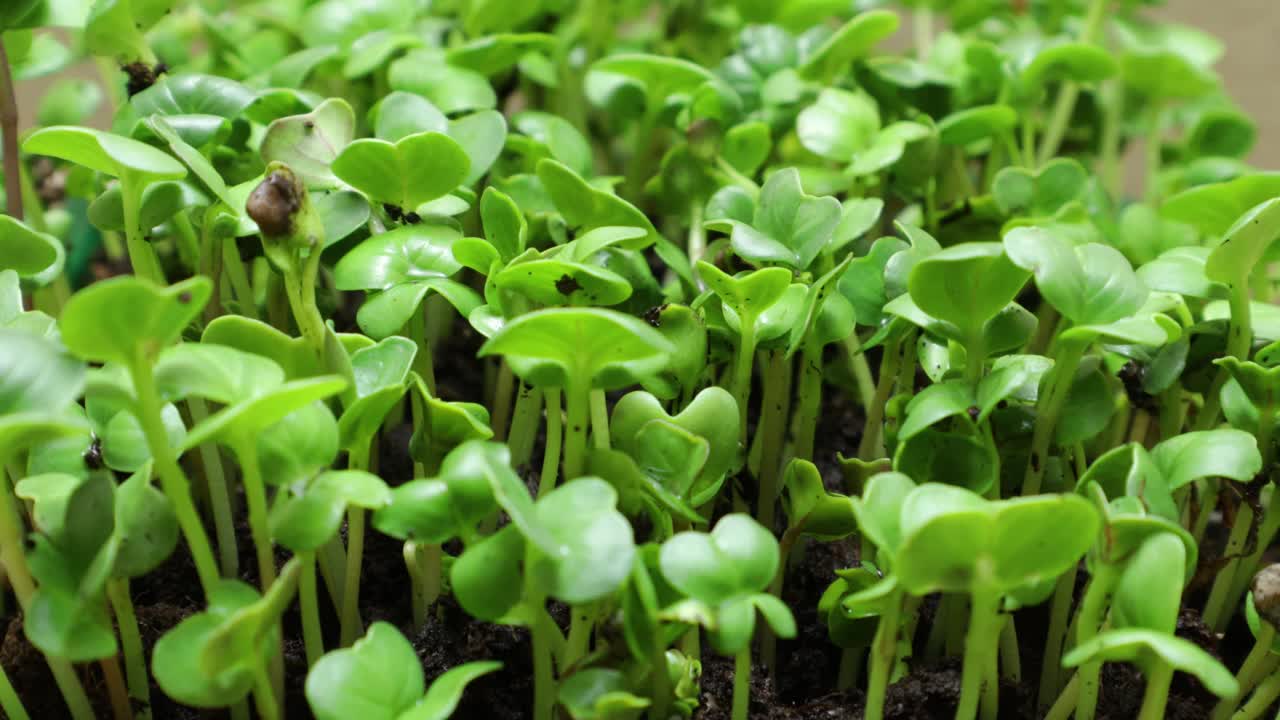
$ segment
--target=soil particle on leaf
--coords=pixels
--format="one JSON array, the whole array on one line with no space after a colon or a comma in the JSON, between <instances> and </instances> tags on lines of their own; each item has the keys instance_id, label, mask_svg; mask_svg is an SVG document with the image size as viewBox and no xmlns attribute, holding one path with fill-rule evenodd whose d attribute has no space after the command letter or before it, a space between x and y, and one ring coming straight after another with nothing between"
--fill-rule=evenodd
<instances>
[{"instance_id":1,"label":"soil particle on leaf","mask_svg":"<svg viewBox=\"0 0 1280 720\"><path fill-rule=\"evenodd\" d=\"M127 95L131 97L151 87L158 80L159 76L167 72L168 68L164 63L158 63L153 66L140 61L136 61L122 66L121 70L128 76L126 87Z\"/></svg>"}]
</instances>

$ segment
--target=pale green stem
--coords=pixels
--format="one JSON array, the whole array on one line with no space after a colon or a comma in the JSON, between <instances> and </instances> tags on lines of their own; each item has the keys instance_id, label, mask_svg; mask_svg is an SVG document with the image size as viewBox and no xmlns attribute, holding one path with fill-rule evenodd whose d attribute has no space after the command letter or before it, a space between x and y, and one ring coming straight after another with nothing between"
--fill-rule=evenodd
<instances>
[{"instance_id":1,"label":"pale green stem","mask_svg":"<svg viewBox=\"0 0 1280 720\"><path fill-rule=\"evenodd\" d=\"M875 393L867 409L862 439L858 451L858 457L865 461L873 460L883 456L885 452L883 438L883 423L885 408L894 387L902 359L902 340L898 339L890 342L885 346Z\"/></svg>"},{"instance_id":2,"label":"pale green stem","mask_svg":"<svg viewBox=\"0 0 1280 720\"><path fill-rule=\"evenodd\" d=\"M25 558L23 541L24 527L10 487L4 482L5 487L0 487L0 559L6 571L9 583L24 612L28 609L35 591L35 585ZM49 656L44 656L73 720L94 720L94 714L79 678L71 664L67 661ZM8 466L5 449L0 446L0 469Z\"/></svg>"},{"instance_id":3,"label":"pale green stem","mask_svg":"<svg viewBox=\"0 0 1280 720\"><path fill-rule=\"evenodd\" d=\"M150 717L150 687L145 654L137 620L129 589L129 582L127 578L110 580L107 584L107 594L114 613L116 617L127 676L129 696L140 703L146 709L139 714L139 720Z\"/></svg>"},{"instance_id":4,"label":"pale green stem","mask_svg":"<svg viewBox=\"0 0 1280 720\"><path fill-rule=\"evenodd\" d=\"M1248 361L1252 345L1253 334L1252 327L1252 310L1248 288L1248 279L1249 269L1245 269L1241 277L1229 286L1229 306L1231 314L1226 354L1242 361ZM1216 426L1221 407L1221 392L1229 376L1225 368L1219 368L1209 389L1204 398L1204 402L1195 426L1195 430L1208 430Z\"/></svg>"},{"instance_id":5,"label":"pale green stem","mask_svg":"<svg viewBox=\"0 0 1280 720\"><path fill-rule=\"evenodd\" d=\"M590 418L590 390L578 380L571 378L570 385L563 390L566 407L566 416L564 433L563 462L564 477L566 482L581 476L584 472L588 430Z\"/></svg>"},{"instance_id":6,"label":"pale green stem","mask_svg":"<svg viewBox=\"0 0 1280 720\"><path fill-rule=\"evenodd\" d=\"M1039 494L1048 458L1048 454L1054 431L1067 399L1074 377L1087 345L1077 341L1062 341L1059 345L1055 364L1051 370L1050 380L1038 403L1031 449L1022 489L1023 496Z\"/></svg>"},{"instance_id":7,"label":"pale green stem","mask_svg":"<svg viewBox=\"0 0 1280 720\"><path fill-rule=\"evenodd\" d=\"M324 647L318 603L318 596L315 553L311 551L297 554L301 565L299 584L299 599L305 650L308 668L312 667L324 653Z\"/></svg>"},{"instance_id":8,"label":"pale green stem","mask_svg":"<svg viewBox=\"0 0 1280 720\"><path fill-rule=\"evenodd\" d=\"M0 151L3 155L3 172L5 180L6 206L6 213L17 220L24 220L23 203L20 185L21 167L18 137L19 114L14 81L7 50L4 42L0 40L0 138L4 142Z\"/></svg>"},{"instance_id":9,"label":"pale green stem","mask_svg":"<svg viewBox=\"0 0 1280 720\"><path fill-rule=\"evenodd\" d=\"M1076 707L1078 701L1080 685L1080 679L1079 674L1073 674L1062 692L1044 717L1044 720L1068 720L1071 714L1072 709Z\"/></svg>"},{"instance_id":10,"label":"pale green stem","mask_svg":"<svg viewBox=\"0 0 1280 720\"><path fill-rule=\"evenodd\" d=\"M1274 673L1259 685L1247 703L1232 716L1232 720L1255 720L1263 716L1280 695L1280 673Z\"/></svg>"},{"instance_id":11,"label":"pale green stem","mask_svg":"<svg viewBox=\"0 0 1280 720\"><path fill-rule=\"evenodd\" d=\"M865 353L861 351L858 335L853 331L843 342L846 353L846 359L857 386L859 403L863 406L864 410L870 406L874 400L876 385L871 373Z\"/></svg>"},{"instance_id":12,"label":"pale green stem","mask_svg":"<svg viewBox=\"0 0 1280 720\"><path fill-rule=\"evenodd\" d=\"M968 632L966 637L961 686L961 694L955 716L956 720L971 720L977 716L980 703L984 720L994 720L998 711L998 694L999 686L997 678L988 676L990 657L996 650L999 598L996 592L978 591L971 596L971 608Z\"/></svg>"},{"instance_id":13,"label":"pale green stem","mask_svg":"<svg viewBox=\"0 0 1280 720\"><path fill-rule=\"evenodd\" d=\"M493 395L493 411L491 417L494 434L494 441L505 442L511 417L513 392L515 381L514 375L509 365L504 360L499 363L498 378Z\"/></svg>"},{"instance_id":14,"label":"pale green stem","mask_svg":"<svg viewBox=\"0 0 1280 720\"><path fill-rule=\"evenodd\" d=\"M557 388L547 388L543 393L545 399L547 426L543 463L537 497L541 498L555 488L557 480L557 472L560 462L563 427L561 415L561 391Z\"/></svg>"},{"instance_id":15,"label":"pale green stem","mask_svg":"<svg viewBox=\"0 0 1280 720\"><path fill-rule=\"evenodd\" d=\"M823 376L822 348L809 341L804 347L801 357L800 381L794 425L792 449L792 456L808 460L813 459L816 431L821 412Z\"/></svg>"},{"instance_id":16,"label":"pale green stem","mask_svg":"<svg viewBox=\"0 0 1280 720\"><path fill-rule=\"evenodd\" d=\"M1167 701L1174 670L1173 666L1162 660L1155 655L1147 670L1147 682L1143 702L1138 720L1164 720Z\"/></svg>"},{"instance_id":17,"label":"pale green stem","mask_svg":"<svg viewBox=\"0 0 1280 720\"><path fill-rule=\"evenodd\" d=\"M747 720L749 711L751 679L751 644L747 643L735 656L735 664L734 685L731 720Z\"/></svg>"},{"instance_id":18,"label":"pale green stem","mask_svg":"<svg viewBox=\"0 0 1280 720\"><path fill-rule=\"evenodd\" d=\"M259 318L256 300L244 262L240 258L239 251L234 238L220 238L223 260L222 269L228 280L237 305L238 313L254 320Z\"/></svg>"},{"instance_id":19,"label":"pale green stem","mask_svg":"<svg viewBox=\"0 0 1280 720\"><path fill-rule=\"evenodd\" d=\"M738 348L729 388L738 406L740 426L740 441L745 445L747 441L748 423L748 406L750 399L752 373L755 351L754 318L743 318Z\"/></svg>"},{"instance_id":20,"label":"pale green stem","mask_svg":"<svg viewBox=\"0 0 1280 720\"><path fill-rule=\"evenodd\" d=\"M1076 622L1076 647L1082 646L1096 636L1101 627L1115 585L1119 578L1119 569L1111 565L1099 563L1082 601ZM1096 660L1084 663L1079 669L1080 687L1076 710L1076 720L1092 720L1096 710L1101 662Z\"/></svg>"},{"instance_id":21,"label":"pale green stem","mask_svg":"<svg viewBox=\"0 0 1280 720\"><path fill-rule=\"evenodd\" d=\"M216 445L211 442L200 446L198 450L204 470L213 517L218 548L218 555L223 576L230 578L238 577L239 571L238 549L229 492L219 451ZM203 398L191 396L187 400L193 424L197 425L209 416L207 404Z\"/></svg>"},{"instance_id":22,"label":"pale green stem","mask_svg":"<svg viewBox=\"0 0 1280 720\"><path fill-rule=\"evenodd\" d=\"M1068 81L1061 86L1054 110L1042 141L1038 162L1042 166L1056 156L1070 122L1080 91L1080 86L1074 82ZM1099 38L1106 15L1108 0L1091 0L1082 33L1079 39L1081 43L1090 44L1095 43Z\"/></svg>"},{"instance_id":23,"label":"pale green stem","mask_svg":"<svg viewBox=\"0 0 1280 720\"><path fill-rule=\"evenodd\" d=\"M144 433L164 493L172 503L206 598L219 581L216 562L206 533L192 500L189 481L179 464L169 441L161 416L161 402L155 387L152 367L141 358L133 363L132 378L137 398L137 417Z\"/></svg>"},{"instance_id":24,"label":"pale green stem","mask_svg":"<svg viewBox=\"0 0 1280 720\"><path fill-rule=\"evenodd\" d=\"M899 617L902 607L902 594L898 590L886 600L883 613L878 621L876 633L870 651L870 661L866 704L864 712L864 720L882 720L886 693L897 650L899 625Z\"/></svg>"},{"instance_id":25,"label":"pale green stem","mask_svg":"<svg viewBox=\"0 0 1280 720\"><path fill-rule=\"evenodd\" d=\"M154 249L146 240L144 236L145 229L140 226L140 212L142 188L136 186L134 180L122 177L120 181L120 187L127 245L131 264L134 274L160 285L167 284Z\"/></svg>"},{"instance_id":26,"label":"pale green stem","mask_svg":"<svg viewBox=\"0 0 1280 720\"><path fill-rule=\"evenodd\" d=\"M609 418L605 393L603 389L593 389L590 394L590 416L593 448L606 450L610 449Z\"/></svg>"},{"instance_id":27,"label":"pale green stem","mask_svg":"<svg viewBox=\"0 0 1280 720\"><path fill-rule=\"evenodd\" d=\"M1203 614L1204 623L1216 632L1220 632L1224 629L1233 609L1229 604L1229 597L1235 574L1240 563L1240 554L1248 537L1254 521L1253 509L1246 503L1241 503L1222 556L1229 559L1225 567L1218 572L1206 603Z\"/></svg>"},{"instance_id":28,"label":"pale green stem","mask_svg":"<svg viewBox=\"0 0 1280 720\"><path fill-rule=\"evenodd\" d=\"M1049 629L1047 633L1038 698L1038 707L1042 708L1049 707L1059 690L1061 669L1058 661L1061 657L1070 613L1072 597L1079 566L1074 564L1066 573L1059 577L1051 605Z\"/></svg>"},{"instance_id":29,"label":"pale green stem","mask_svg":"<svg viewBox=\"0 0 1280 720\"><path fill-rule=\"evenodd\" d=\"M343 592L343 606L340 627L340 639L342 647L349 647L362 631L359 613L359 595L364 543L365 512L362 508L351 506L347 508L347 559L345 573L345 586ZM349 451L348 468L358 470L368 469L369 443L359 442Z\"/></svg>"},{"instance_id":30,"label":"pale green stem","mask_svg":"<svg viewBox=\"0 0 1280 720\"><path fill-rule=\"evenodd\" d=\"M1276 633L1275 627L1268 622L1259 622L1259 631L1252 648L1236 676L1239 690L1235 696L1222 698L1215 708L1210 720L1228 720L1234 712L1239 702L1257 683L1262 673L1262 669L1275 657L1271 652Z\"/></svg>"},{"instance_id":31,"label":"pale green stem","mask_svg":"<svg viewBox=\"0 0 1280 720\"><path fill-rule=\"evenodd\" d=\"M7 673L0 666L0 709L3 709L7 717L11 720L31 720L24 706L9 680Z\"/></svg>"}]
</instances>

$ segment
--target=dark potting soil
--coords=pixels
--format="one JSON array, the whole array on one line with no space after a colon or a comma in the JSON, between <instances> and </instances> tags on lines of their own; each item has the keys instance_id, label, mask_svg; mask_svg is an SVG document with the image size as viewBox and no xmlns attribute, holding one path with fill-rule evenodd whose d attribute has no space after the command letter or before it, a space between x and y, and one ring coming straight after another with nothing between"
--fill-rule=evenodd
<instances>
[{"instance_id":1,"label":"dark potting soil","mask_svg":"<svg viewBox=\"0 0 1280 720\"><path fill-rule=\"evenodd\" d=\"M414 629L400 542L371 530L366 536L360 615L366 623L382 620L398 626L412 642L429 681L465 661L496 659L505 663L500 671L480 678L469 687L455 716L461 720L527 720L532 703L532 668L529 635L522 629L475 621L446 595L434 606L424 629ZM839 569L857 564L855 543L809 543L786 579L782 595L797 617L798 637L777 644L778 667L773 676L756 661L752 676L751 720L857 720L862 717L863 692L834 693L841 655L817 615L817 602ZM188 555L180 549L156 571L134 581L131 587L147 657L158 638L202 607L199 583ZM931 664L917 660L910 674L889 686L885 716L891 720L939 720L952 718L959 695L961 674L959 658L949 658ZM67 717L64 705L42 656L26 640L19 617L11 618L0 646L0 660L34 717L51 720ZM828 392L823 397L821 429L816 438L815 462L830 490L844 489L836 454L855 455L864 420L860 407L844 392ZM1022 657L1023 682L1001 684L1001 720L1026 720L1037 717L1034 705L1049 609L1047 604L1017 612L1016 619ZM463 324L441 346L437 368L440 396L449 400L477 400L483 383L483 364L472 361L482 339ZM1145 681L1130 665L1104 665L1098 711L1098 720L1131 720L1141 705ZM1177 632L1237 668L1252 645L1252 636L1238 617L1220 640L1204 626L1195 610L1183 609ZM694 720L729 720L732 702L733 662L708 651L703 656L702 692ZM303 687L307 667L296 608L284 616L287 719L309 719ZM1203 719L1209 715L1215 700L1188 674L1175 675L1166 715L1171 720ZM384 433L377 455L379 471L392 486L412 477L412 461L407 452L409 430L402 428ZM193 710L170 701L154 683L151 689L153 717L159 720L227 718L226 711ZM100 718L111 717L101 669L94 663L77 668ZM242 580L257 585L256 562L247 528L236 527ZM320 606L327 648L336 646L337 614L322 588ZM937 603L933 597L922 603L916 658L920 658ZM524 475L535 490L540 459L535 455ZM566 608L556 605L549 609L560 626L568 625ZM1188 593L1188 607L1198 607L1200 592ZM1085 585L1082 571L1076 589L1077 601Z\"/></svg>"}]
</instances>

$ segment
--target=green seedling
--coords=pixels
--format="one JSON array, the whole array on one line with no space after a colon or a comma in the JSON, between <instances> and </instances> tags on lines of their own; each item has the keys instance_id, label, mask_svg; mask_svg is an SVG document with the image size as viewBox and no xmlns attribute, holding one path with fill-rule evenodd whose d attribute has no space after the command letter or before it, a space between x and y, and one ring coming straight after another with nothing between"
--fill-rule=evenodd
<instances>
[{"instance_id":1,"label":"green seedling","mask_svg":"<svg viewBox=\"0 0 1280 720\"><path fill-rule=\"evenodd\" d=\"M495 661L472 662L450 669L427 687L413 647L392 625L380 621L373 624L365 635L350 648L329 653L316 663L307 677L306 694L308 703L316 717L325 720L356 716L382 720L446 720L453 715L468 684L485 675L499 670L503 664Z\"/></svg>"},{"instance_id":2,"label":"green seedling","mask_svg":"<svg viewBox=\"0 0 1280 720\"><path fill-rule=\"evenodd\" d=\"M999 694L987 667L994 661L996 639L1000 634L999 608L1002 596L1056 577L1077 562L1092 543L1098 524L1097 514L1086 500L1069 496L1045 496L990 502L969 491L942 485L922 485L902 499L900 527L903 539L894 559L893 570L904 590L917 595L937 591L969 593L972 604L965 654L962 693L956 717L975 718L981 704L984 717L995 717ZM1034 554L1019 551L1023 542L1041 548ZM1054 520L1069 517L1072 522L1060 524Z\"/></svg>"},{"instance_id":3,"label":"green seedling","mask_svg":"<svg viewBox=\"0 0 1280 720\"><path fill-rule=\"evenodd\" d=\"M1280 328L1273 266L1280 260L1280 175L1249 165L1262 125L1239 108L1215 72L1226 45L1194 28L1157 21L1148 1L898 3L911 17L907 51L890 42L904 19L891 2L588 3L101 0L10 0L0 12L0 134L5 212L0 218L0 559L29 643L46 658L71 718L93 717L80 675L98 672L113 717L148 716L152 680L176 703L270 718L306 711L285 706L284 630L300 627L314 716L448 717L510 695L459 704L463 686L496 666L426 667L386 618L382 548L394 547L403 559L415 633L447 637L467 618L529 632L534 719L689 719L699 712L702 635L739 662L732 715L746 715L751 640L761 611L759 659L786 689L795 663L776 662L774 635L824 633L843 653L835 689L866 698L863 717L884 718L888 685L948 656L962 661L958 716L996 715L996 687L1041 667L1036 712L1052 720L1096 715L1107 660L1134 662L1147 676L1146 718L1171 712L1169 676L1184 669L1221 696L1213 720L1259 718L1280 694L1266 561L1280 528L1274 480ZM161 640L149 667L142 652L150 577L162 560L195 567L205 605ZM1215 632L1244 616L1255 645L1233 674L1173 637L1173 619L1193 600ZM785 605L780 591L829 552L828 542L858 547L814 608ZM50 713L30 672L14 687L0 672L0 709L15 719ZM257 590L243 586L239 547L253 541ZM1028 607L1047 604L1044 639L1026 637ZM1141 184L1124 183L1122 157L1139 155ZM98 63L100 80L66 76L80 62ZM827 491L833 455L847 485ZM396 543L368 541L366 522ZM297 592L301 623L284 617Z\"/></svg>"},{"instance_id":4,"label":"green seedling","mask_svg":"<svg viewBox=\"0 0 1280 720\"><path fill-rule=\"evenodd\" d=\"M393 230L366 240L342 258L335 268L335 281L339 289L373 291L357 313L357 321L368 334L379 339L391 336L407 328L409 337L417 342L419 363L416 368L431 388L434 384L434 374L423 303L431 293L438 293L465 316L481 304L480 298L467 286L450 278L463 268L451 253L451 246L459 237L458 232L446 226L418 225Z\"/></svg>"},{"instance_id":5,"label":"green seedling","mask_svg":"<svg viewBox=\"0 0 1280 720\"><path fill-rule=\"evenodd\" d=\"M188 618L167 633L158 641L152 656L152 670L162 690L168 695L188 705L210 708L225 707L253 693L258 711L264 718L279 718L279 709L269 669L279 641L279 620L297 589L300 565L295 561L288 564L266 594L261 595L240 581L222 580L209 595L209 608Z\"/></svg>"},{"instance_id":6,"label":"green seedling","mask_svg":"<svg viewBox=\"0 0 1280 720\"><path fill-rule=\"evenodd\" d=\"M493 621L504 617L528 626L533 637L535 680L535 716L543 720L551 717L555 700L551 647L559 632L544 609L547 596L574 605L571 627L560 654L560 668L571 667L587 653L595 619L587 608L618 590L631 572L635 555L632 531L624 516L615 509L617 494L609 484L595 477L581 477L553 490L534 503L525 488L506 465L506 452L489 453L489 484L498 503L512 519L512 524L479 542L470 545L453 566L450 575L455 594L468 613ZM523 582L513 583L511 578L521 576Z\"/></svg>"},{"instance_id":7,"label":"green seedling","mask_svg":"<svg viewBox=\"0 0 1280 720\"><path fill-rule=\"evenodd\" d=\"M523 316L508 324L481 348L480 355L502 355L516 374L529 384L556 392L563 390L566 406L563 453L564 478L572 479L581 475L584 467L588 426L592 425L597 447L607 446L608 437L607 418L590 418L590 395L593 390L611 390L635 383L662 370L673 347L662 335L639 319L608 310L574 308L543 310ZM559 399L549 394L547 398L548 411L558 413Z\"/></svg>"},{"instance_id":8,"label":"green seedling","mask_svg":"<svg viewBox=\"0 0 1280 720\"><path fill-rule=\"evenodd\" d=\"M660 565L663 577L688 598L666 609L666 615L706 626L717 651L735 657L733 719L742 720L747 717L751 666L751 642L755 629L757 611L763 616L770 629L780 637L789 638L796 633L795 621L789 609L775 596L762 592L778 572L779 558L777 542L770 533L748 516L733 514L722 518L709 534L687 531L676 535L662 544Z\"/></svg>"},{"instance_id":9,"label":"green seedling","mask_svg":"<svg viewBox=\"0 0 1280 720\"><path fill-rule=\"evenodd\" d=\"M157 283L164 282L164 277L153 250L144 239L145 228L141 225L141 209L143 193L151 183L184 178L187 169L171 157L152 147L131 139L99 131L72 126L43 128L27 138L22 147L28 153L49 155L119 179L122 207L130 260L138 275Z\"/></svg>"}]
</instances>

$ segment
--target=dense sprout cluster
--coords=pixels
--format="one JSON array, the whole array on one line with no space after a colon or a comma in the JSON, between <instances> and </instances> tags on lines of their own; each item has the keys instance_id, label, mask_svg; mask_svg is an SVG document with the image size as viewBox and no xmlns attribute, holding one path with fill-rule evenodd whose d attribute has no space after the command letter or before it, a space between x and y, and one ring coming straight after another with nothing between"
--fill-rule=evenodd
<instances>
[{"instance_id":1,"label":"dense sprout cluster","mask_svg":"<svg viewBox=\"0 0 1280 720\"><path fill-rule=\"evenodd\" d=\"M951 661L960 678L943 716L1094 718L1106 689L1103 663L1129 663L1146 677L1140 719L1166 717L1177 671L1195 677L1197 711L1216 720L1260 718L1280 695L1279 572L1267 554L1280 526L1273 481L1280 391L1280 314L1276 311L1280 178L1247 165L1256 127L1225 95L1212 68L1224 48L1200 31L1150 20L1144 0L619 0L7 0L0 9L0 112L6 213L0 216L0 555L14 623L2 657L42 657L49 670L0 669L0 707L9 718L175 717L177 706L228 710L230 717L419 720L474 716L465 687L523 671L530 695L510 716L580 720L776 717L754 690L779 677L792 637L819 634L839 661L825 690L845 717L886 718L891 684ZM479 657L428 673L421 656L447 611L455 621L519 629L524 657ZM144 639L139 588L162 571L190 579L193 606ZM58 78L40 101L35 130L18 134L15 81L58 72L92 55L104 82ZM802 606L787 590L817 552L841 559ZM702 669L733 657L732 697L706 699ZM1253 650L1214 654L1214 639L1248 627ZM1122 181L1125 155L1146 171L1137 191ZM396 580L368 571L392 546ZM1176 632L1190 617L1209 643Z\"/></svg>"}]
</instances>

